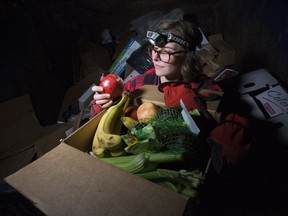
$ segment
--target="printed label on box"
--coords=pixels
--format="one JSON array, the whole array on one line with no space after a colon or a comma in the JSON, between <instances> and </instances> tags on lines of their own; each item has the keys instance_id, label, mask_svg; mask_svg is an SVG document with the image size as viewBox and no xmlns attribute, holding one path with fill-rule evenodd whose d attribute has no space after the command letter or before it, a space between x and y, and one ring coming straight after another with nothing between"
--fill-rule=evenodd
<instances>
[{"instance_id":1,"label":"printed label on box","mask_svg":"<svg viewBox=\"0 0 288 216\"><path fill-rule=\"evenodd\" d=\"M271 117L278 116L276 115L288 113L288 95L286 91L279 85L278 85L275 87L271 88L268 90L256 96L255 96L261 103L269 115Z\"/></svg>"},{"instance_id":2,"label":"printed label on box","mask_svg":"<svg viewBox=\"0 0 288 216\"><path fill-rule=\"evenodd\" d=\"M109 69L108 68L108 72L116 74L120 76L122 75L126 68L126 62L127 60L133 52L141 46L133 37L128 43L120 54Z\"/></svg>"}]
</instances>

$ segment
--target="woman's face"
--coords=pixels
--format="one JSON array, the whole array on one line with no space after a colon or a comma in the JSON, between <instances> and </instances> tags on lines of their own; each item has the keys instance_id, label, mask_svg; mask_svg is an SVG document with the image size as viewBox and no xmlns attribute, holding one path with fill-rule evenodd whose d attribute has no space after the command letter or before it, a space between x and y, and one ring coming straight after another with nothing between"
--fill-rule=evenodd
<instances>
[{"instance_id":1,"label":"woman's face","mask_svg":"<svg viewBox=\"0 0 288 216\"><path fill-rule=\"evenodd\" d=\"M160 77L164 77L168 80L173 81L182 79L181 78L181 67L185 59L186 53L185 49L180 45L174 42L170 42L165 45L165 46L160 48L160 47L155 46L153 47L151 55L155 69L156 75Z\"/></svg>"}]
</instances>

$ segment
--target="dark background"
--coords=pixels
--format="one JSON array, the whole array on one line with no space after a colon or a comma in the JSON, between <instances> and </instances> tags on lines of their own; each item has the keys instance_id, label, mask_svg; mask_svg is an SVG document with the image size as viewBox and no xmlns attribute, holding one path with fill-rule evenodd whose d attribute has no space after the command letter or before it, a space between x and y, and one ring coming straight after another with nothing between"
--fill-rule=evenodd
<instances>
[{"instance_id":1,"label":"dark background","mask_svg":"<svg viewBox=\"0 0 288 216\"><path fill-rule=\"evenodd\" d=\"M217 33L222 33L226 42L236 49L236 58L233 68L242 73L248 72L260 68L266 68L281 81L284 85L288 84L288 3L284 0L182 0L178 1L170 0L139 1L125 0L120 1L114 0L77 0L73 1L39 0L14 1L0 0L0 103L25 94L29 94L37 116L43 126L56 123L66 90L75 84L73 66L73 44L84 38L99 45L101 32L108 27L117 38L129 30L131 21L152 11L158 10L168 12L175 8L181 8L186 12L192 14L205 34L209 35ZM287 161L287 150L275 150L275 143L269 130L265 137L270 137L269 141L263 139L263 146L262 150L242 166L214 179L212 175L202 194L201 212L213 215L287 215L288 188Z\"/></svg>"},{"instance_id":2,"label":"dark background","mask_svg":"<svg viewBox=\"0 0 288 216\"><path fill-rule=\"evenodd\" d=\"M174 1L170 0L146 1L112 0L106 1L87 0L61 1L51 0L39 1L33 0L19 1L0 0L0 102L28 93L31 98L35 111L42 125L46 125L55 123L66 89L74 84L72 52L73 44L78 42L82 37L95 43L99 43L101 31L106 28L110 29L114 36L119 38L125 32L129 30L131 21L152 11L161 11L168 12L175 8L180 8L193 15L204 33L208 35L222 33L225 41L236 49L236 59L233 67L242 73L263 67L267 69L285 83L288 83L288 66L287 62L288 56L288 17L287 12L288 6L285 0L255 0L251 1L231 0L218 0L192 1L188 0Z\"/></svg>"}]
</instances>

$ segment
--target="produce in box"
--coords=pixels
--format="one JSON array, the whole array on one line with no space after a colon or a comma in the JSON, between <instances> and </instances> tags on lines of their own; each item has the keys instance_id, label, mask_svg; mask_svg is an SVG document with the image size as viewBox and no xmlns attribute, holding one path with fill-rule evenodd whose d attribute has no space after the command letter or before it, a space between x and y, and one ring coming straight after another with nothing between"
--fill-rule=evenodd
<instances>
[{"instance_id":1,"label":"produce in box","mask_svg":"<svg viewBox=\"0 0 288 216\"><path fill-rule=\"evenodd\" d=\"M119 168L143 178L147 179L176 192L192 197L197 197L198 190L205 177L203 173L198 170L189 171L184 169L177 170L166 168L162 168L163 165L185 162L185 155L188 154L196 157L200 150L200 143L197 135L192 133L187 126L181 114L181 110L170 108L162 108L158 107L154 110L154 114L144 121L138 121L128 116L125 116L125 112L130 100L129 92L124 91L121 99L117 104L112 106L105 112L100 121L95 133L91 155L95 156L104 161Z\"/></svg>"}]
</instances>

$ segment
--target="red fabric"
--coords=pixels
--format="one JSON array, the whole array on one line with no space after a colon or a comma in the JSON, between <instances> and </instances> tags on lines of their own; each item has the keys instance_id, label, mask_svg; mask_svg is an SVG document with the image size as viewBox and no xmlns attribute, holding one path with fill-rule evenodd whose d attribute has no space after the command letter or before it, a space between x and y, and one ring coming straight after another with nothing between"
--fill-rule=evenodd
<instances>
[{"instance_id":1,"label":"red fabric","mask_svg":"<svg viewBox=\"0 0 288 216\"><path fill-rule=\"evenodd\" d=\"M91 118L95 116L103 110L101 106L97 104L96 104L95 100L92 100L90 103L91 107L90 112L90 116Z\"/></svg>"},{"instance_id":2,"label":"red fabric","mask_svg":"<svg viewBox=\"0 0 288 216\"><path fill-rule=\"evenodd\" d=\"M255 141L253 137L249 132L249 121L248 119L233 113L226 117L224 122L211 131L209 139L213 141L214 144L221 146L221 151L220 156L218 153L213 155L219 158L216 159L217 163L216 166L217 170L221 170L224 164L224 159L227 164L234 165L238 164L240 161L248 155L251 149L252 145Z\"/></svg>"},{"instance_id":3,"label":"red fabric","mask_svg":"<svg viewBox=\"0 0 288 216\"><path fill-rule=\"evenodd\" d=\"M145 85L158 85L159 83L159 78L155 73L155 69L153 68L148 70L143 74L141 74L136 77L134 77L128 81L125 85L125 90L132 92L137 89ZM211 78L205 75L201 75L196 81L190 83L192 89L196 89L203 88L216 91L222 91L222 89L216 84L215 84ZM194 94L193 96L193 92L188 91L185 97L186 98L181 97L184 102L185 100L185 105L190 107L194 109L195 105L193 100ZM102 109L99 105L96 104L94 100L92 100L90 104L91 104L91 112L90 110L91 117L93 117L99 113ZM191 96L192 94L192 102L187 103L190 100L189 95ZM183 90L186 91L188 90Z\"/></svg>"},{"instance_id":4,"label":"red fabric","mask_svg":"<svg viewBox=\"0 0 288 216\"><path fill-rule=\"evenodd\" d=\"M199 88L215 91L222 91L222 88L218 85L215 83L214 83L213 79L204 74L202 74L196 81L192 82L191 83L191 88L194 89L201 89Z\"/></svg>"},{"instance_id":5,"label":"red fabric","mask_svg":"<svg viewBox=\"0 0 288 216\"><path fill-rule=\"evenodd\" d=\"M158 77L155 73L155 69L153 68L144 73L130 79L125 85L125 90L132 92L137 89L145 85L158 85Z\"/></svg>"},{"instance_id":6,"label":"red fabric","mask_svg":"<svg viewBox=\"0 0 288 216\"><path fill-rule=\"evenodd\" d=\"M195 101L196 94L195 93L191 88L189 83L177 82L167 82L169 83L164 83L159 86L159 88L164 94L165 107L173 107L180 106L180 100L181 98L183 102L188 110L198 109L197 103Z\"/></svg>"}]
</instances>

